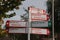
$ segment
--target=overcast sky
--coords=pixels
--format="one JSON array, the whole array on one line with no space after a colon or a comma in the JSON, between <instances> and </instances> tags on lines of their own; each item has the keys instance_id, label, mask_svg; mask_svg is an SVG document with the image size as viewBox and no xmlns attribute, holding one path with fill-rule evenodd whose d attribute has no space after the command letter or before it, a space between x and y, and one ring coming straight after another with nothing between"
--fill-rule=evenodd
<instances>
[{"instance_id":1,"label":"overcast sky","mask_svg":"<svg viewBox=\"0 0 60 40\"><path fill-rule=\"evenodd\" d=\"M27 9L29 6L34 6L34 7L46 10L47 9L46 2L48 0L24 0L26 1L22 2L22 5L18 6L21 8L18 10L13 9L15 10L11 12L16 12L17 15L13 17L5 19L6 21L7 19L14 20L20 20L20 18L21 20L20 15L22 15L26 13L23 8ZM10 12L12 11L8 12L8 13L12 13Z\"/></svg>"},{"instance_id":2,"label":"overcast sky","mask_svg":"<svg viewBox=\"0 0 60 40\"><path fill-rule=\"evenodd\" d=\"M16 12L16 16L10 18L6 18L4 19L6 23L6 20L20 20L20 18L21 20L20 15L22 15L26 13L23 8L27 9L29 6L34 6L34 7L46 10L47 8L46 4L47 0L25 0L25 1L21 3L23 4L18 7L21 9L18 10L14 9L14 11L10 11L6 14L9 14L13 12Z\"/></svg>"}]
</instances>

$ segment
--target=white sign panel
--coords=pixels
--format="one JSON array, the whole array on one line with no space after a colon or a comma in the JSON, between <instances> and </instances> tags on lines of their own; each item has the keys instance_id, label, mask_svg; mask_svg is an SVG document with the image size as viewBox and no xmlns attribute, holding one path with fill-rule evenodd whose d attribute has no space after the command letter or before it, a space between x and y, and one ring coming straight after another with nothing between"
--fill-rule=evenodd
<instances>
[{"instance_id":1,"label":"white sign panel","mask_svg":"<svg viewBox=\"0 0 60 40\"><path fill-rule=\"evenodd\" d=\"M29 8L29 12L32 13L44 14L46 14L46 10L40 9L30 6Z\"/></svg>"},{"instance_id":2,"label":"white sign panel","mask_svg":"<svg viewBox=\"0 0 60 40\"><path fill-rule=\"evenodd\" d=\"M32 24L31 23L32 27L48 27L48 21L37 21L33 22L31 22Z\"/></svg>"},{"instance_id":3,"label":"white sign panel","mask_svg":"<svg viewBox=\"0 0 60 40\"><path fill-rule=\"evenodd\" d=\"M26 33L26 28L9 28L8 33Z\"/></svg>"},{"instance_id":4,"label":"white sign panel","mask_svg":"<svg viewBox=\"0 0 60 40\"><path fill-rule=\"evenodd\" d=\"M37 8L31 7L29 7L29 21L36 21L47 20L47 14L45 10L41 10Z\"/></svg>"},{"instance_id":5,"label":"white sign panel","mask_svg":"<svg viewBox=\"0 0 60 40\"><path fill-rule=\"evenodd\" d=\"M50 33L48 29L37 28L32 28L31 30L33 35L34 34L38 34L49 35Z\"/></svg>"},{"instance_id":6,"label":"white sign panel","mask_svg":"<svg viewBox=\"0 0 60 40\"><path fill-rule=\"evenodd\" d=\"M34 21L46 20L47 20L47 15L38 15L40 14L36 15L31 14L31 20Z\"/></svg>"},{"instance_id":7,"label":"white sign panel","mask_svg":"<svg viewBox=\"0 0 60 40\"><path fill-rule=\"evenodd\" d=\"M6 26L7 25L10 27L27 27L27 23L24 21L18 21L12 20L14 21L10 20L11 21L7 22Z\"/></svg>"}]
</instances>

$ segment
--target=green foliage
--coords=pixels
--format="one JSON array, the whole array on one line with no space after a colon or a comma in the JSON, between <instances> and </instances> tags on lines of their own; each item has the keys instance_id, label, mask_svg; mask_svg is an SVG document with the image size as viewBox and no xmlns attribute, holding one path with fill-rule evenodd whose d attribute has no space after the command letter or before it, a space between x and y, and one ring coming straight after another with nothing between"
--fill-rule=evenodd
<instances>
[{"instance_id":1,"label":"green foliage","mask_svg":"<svg viewBox=\"0 0 60 40\"><path fill-rule=\"evenodd\" d=\"M15 16L17 14L15 12L9 15L4 16L5 18L9 18Z\"/></svg>"},{"instance_id":2,"label":"green foliage","mask_svg":"<svg viewBox=\"0 0 60 40\"><path fill-rule=\"evenodd\" d=\"M60 6L60 0L55 0L54 5L55 8L59 8Z\"/></svg>"},{"instance_id":3,"label":"green foliage","mask_svg":"<svg viewBox=\"0 0 60 40\"><path fill-rule=\"evenodd\" d=\"M52 13L52 2L51 1L47 1L48 13Z\"/></svg>"},{"instance_id":4,"label":"green foliage","mask_svg":"<svg viewBox=\"0 0 60 40\"><path fill-rule=\"evenodd\" d=\"M15 12L9 15L6 14L6 12L11 11L15 8L16 9L20 8L18 6L22 4L22 3L20 2L25 0L0 0L0 24L3 17L4 18L9 18L15 16L17 14ZM1 29L1 24L0 26L0 37L4 36L6 34L1 32L3 31L5 31ZM1 33L2 33L2 34L1 35Z\"/></svg>"},{"instance_id":5,"label":"green foliage","mask_svg":"<svg viewBox=\"0 0 60 40\"><path fill-rule=\"evenodd\" d=\"M15 10L17 6L20 5L21 5L21 1L25 1L23 0L0 0L0 18L3 17L4 17L4 18L8 16L4 13L10 11L12 11L15 7ZM11 17L13 17L12 14L11 15L10 14L8 18Z\"/></svg>"},{"instance_id":6,"label":"green foliage","mask_svg":"<svg viewBox=\"0 0 60 40\"><path fill-rule=\"evenodd\" d=\"M20 16L22 19L22 20L27 21L28 21L29 11L27 9L23 8L26 13Z\"/></svg>"}]
</instances>

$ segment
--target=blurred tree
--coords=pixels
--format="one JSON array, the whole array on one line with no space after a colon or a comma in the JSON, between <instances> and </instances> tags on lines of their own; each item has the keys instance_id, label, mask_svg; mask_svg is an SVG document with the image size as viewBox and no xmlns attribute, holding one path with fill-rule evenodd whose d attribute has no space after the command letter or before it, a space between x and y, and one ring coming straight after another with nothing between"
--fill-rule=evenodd
<instances>
[{"instance_id":1,"label":"blurred tree","mask_svg":"<svg viewBox=\"0 0 60 40\"><path fill-rule=\"evenodd\" d=\"M54 20L55 24L55 31L58 33L60 33L59 29L60 31L60 26L59 28L60 24L60 0L55 0L55 4L54 2L55 6L54 4L55 10L54 9L55 17L54 15L55 18L55 22Z\"/></svg>"},{"instance_id":2,"label":"blurred tree","mask_svg":"<svg viewBox=\"0 0 60 40\"><path fill-rule=\"evenodd\" d=\"M1 26L4 22L3 19L5 18L9 18L15 16L17 14L15 12L9 15L6 14L6 12L11 11L15 8L15 9L19 9L19 7L18 6L22 4L21 2L25 0L0 0L0 35L2 31Z\"/></svg>"},{"instance_id":3,"label":"blurred tree","mask_svg":"<svg viewBox=\"0 0 60 40\"><path fill-rule=\"evenodd\" d=\"M48 13L50 13L51 15L52 11L52 0L48 0L47 3L48 10L47 8Z\"/></svg>"},{"instance_id":4,"label":"blurred tree","mask_svg":"<svg viewBox=\"0 0 60 40\"><path fill-rule=\"evenodd\" d=\"M55 29L56 34L57 32L57 36L56 40L60 40L60 30L59 32L60 28L60 0L55 0L54 5L54 14L55 12L54 18L55 18L54 20L55 24L54 22Z\"/></svg>"},{"instance_id":5,"label":"blurred tree","mask_svg":"<svg viewBox=\"0 0 60 40\"><path fill-rule=\"evenodd\" d=\"M19 16L22 18L22 20L27 21L28 21L29 11L27 9L23 8L26 13L22 15Z\"/></svg>"}]
</instances>

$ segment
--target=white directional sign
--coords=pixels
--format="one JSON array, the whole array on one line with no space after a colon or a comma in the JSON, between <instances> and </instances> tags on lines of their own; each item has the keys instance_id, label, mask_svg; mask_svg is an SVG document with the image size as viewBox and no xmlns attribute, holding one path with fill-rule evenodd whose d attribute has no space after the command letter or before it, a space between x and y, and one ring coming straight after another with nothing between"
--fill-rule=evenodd
<instances>
[{"instance_id":1,"label":"white directional sign","mask_svg":"<svg viewBox=\"0 0 60 40\"><path fill-rule=\"evenodd\" d=\"M40 14L36 15L31 14L32 17L31 18L32 21L36 21L47 20L47 15L38 15Z\"/></svg>"},{"instance_id":2,"label":"white directional sign","mask_svg":"<svg viewBox=\"0 0 60 40\"><path fill-rule=\"evenodd\" d=\"M7 21L6 25L9 27L27 27L27 23L24 21L12 20L8 20L10 21Z\"/></svg>"},{"instance_id":3,"label":"white directional sign","mask_svg":"<svg viewBox=\"0 0 60 40\"><path fill-rule=\"evenodd\" d=\"M34 34L38 34L49 35L50 33L51 32L47 29L39 28L33 28L31 30L33 35Z\"/></svg>"},{"instance_id":4,"label":"white directional sign","mask_svg":"<svg viewBox=\"0 0 60 40\"><path fill-rule=\"evenodd\" d=\"M35 21L37 22L32 22L32 25L31 23L32 27L48 27L48 21Z\"/></svg>"},{"instance_id":5,"label":"white directional sign","mask_svg":"<svg viewBox=\"0 0 60 40\"><path fill-rule=\"evenodd\" d=\"M31 26L34 27L51 27L51 21L34 21L36 22L31 22Z\"/></svg>"},{"instance_id":6,"label":"white directional sign","mask_svg":"<svg viewBox=\"0 0 60 40\"><path fill-rule=\"evenodd\" d=\"M32 13L44 14L46 14L46 10L41 9L30 6L29 8L29 12Z\"/></svg>"},{"instance_id":7,"label":"white directional sign","mask_svg":"<svg viewBox=\"0 0 60 40\"><path fill-rule=\"evenodd\" d=\"M9 28L8 31L8 33L26 33L26 28Z\"/></svg>"}]
</instances>

